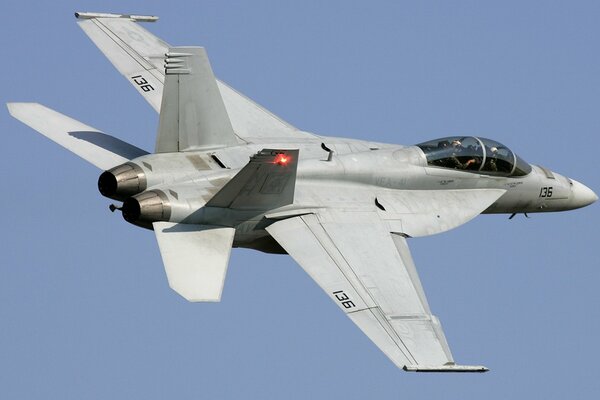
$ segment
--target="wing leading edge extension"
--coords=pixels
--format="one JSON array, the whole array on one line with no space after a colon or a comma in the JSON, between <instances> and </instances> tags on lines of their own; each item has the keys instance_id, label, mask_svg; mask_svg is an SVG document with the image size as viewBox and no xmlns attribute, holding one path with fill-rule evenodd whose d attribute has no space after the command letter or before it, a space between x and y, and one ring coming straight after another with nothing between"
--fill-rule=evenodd
<instances>
[{"instance_id":1,"label":"wing leading edge extension","mask_svg":"<svg viewBox=\"0 0 600 400\"><path fill-rule=\"evenodd\" d=\"M375 212L342 212L328 211L323 213L300 216L273 223L267 230L275 239L304 269L363 332L398 366L408 371L433 372L485 372L488 368L481 366L460 366L455 364L439 321L431 312L404 237L390 232L386 225L380 221Z\"/></svg>"}]
</instances>

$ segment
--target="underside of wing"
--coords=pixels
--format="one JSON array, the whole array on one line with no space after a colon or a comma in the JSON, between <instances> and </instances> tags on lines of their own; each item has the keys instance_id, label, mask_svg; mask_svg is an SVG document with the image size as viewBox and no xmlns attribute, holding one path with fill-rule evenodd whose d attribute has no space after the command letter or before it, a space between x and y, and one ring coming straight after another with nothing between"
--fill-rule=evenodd
<instances>
[{"instance_id":1,"label":"underside of wing","mask_svg":"<svg viewBox=\"0 0 600 400\"><path fill-rule=\"evenodd\" d=\"M132 16L126 15L96 14L98 15L78 13L79 25L117 69L157 112L160 112L163 87L165 78L164 68L165 56L170 46L140 26ZM217 83L233 128L237 136L247 142L269 138L313 138L314 136L297 129L217 79Z\"/></svg>"},{"instance_id":2,"label":"underside of wing","mask_svg":"<svg viewBox=\"0 0 600 400\"><path fill-rule=\"evenodd\" d=\"M454 362L439 321L431 312L404 237L390 232L386 224L382 223L375 212L323 212L318 215L312 214L295 217L274 223L266 229L280 245L288 252L346 314L396 365L409 371L472 372L484 372L487 368L479 366L457 366Z\"/></svg>"}]
</instances>

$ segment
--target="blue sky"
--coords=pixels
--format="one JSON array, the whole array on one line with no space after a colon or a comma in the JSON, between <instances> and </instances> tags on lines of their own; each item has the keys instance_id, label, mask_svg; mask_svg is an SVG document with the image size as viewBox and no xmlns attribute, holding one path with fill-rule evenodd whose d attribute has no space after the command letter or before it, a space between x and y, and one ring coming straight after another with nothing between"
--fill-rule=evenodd
<instances>
[{"instance_id":1,"label":"blue sky","mask_svg":"<svg viewBox=\"0 0 600 400\"><path fill-rule=\"evenodd\" d=\"M433 311L440 318L457 362L486 364L492 371L482 375L404 374L369 342L289 257L234 250L221 304L189 304L168 288L153 233L133 227L108 210L109 201L96 192L97 170L3 113L0 118L4 149L0 162L4 230L0 230L0 395L4 398L34 399L179 398L451 398L579 398L597 396L600 386L594 366L600 357L598 312L600 267L596 251L600 212L598 204L572 212L523 217L483 216L449 233L409 242ZM582 181L599 193L600 102L599 3L592 1L417 2L277 1L199 2L119 1L42 2L6 1L0 7L4 22L0 26L4 58L0 66L0 97L2 101L37 101L141 147L152 149L158 117L75 25L74 10L157 14L161 20L146 27L173 45L205 45L217 76L297 126L321 134L409 144L449 135L482 135L509 145L525 159Z\"/></svg>"}]
</instances>

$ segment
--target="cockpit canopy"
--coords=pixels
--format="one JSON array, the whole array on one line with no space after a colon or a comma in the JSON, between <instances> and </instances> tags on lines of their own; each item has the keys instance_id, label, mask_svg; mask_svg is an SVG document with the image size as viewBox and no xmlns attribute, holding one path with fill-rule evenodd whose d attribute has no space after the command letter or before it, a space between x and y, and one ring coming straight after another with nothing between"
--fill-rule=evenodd
<instances>
[{"instance_id":1,"label":"cockpit canopy","mask_svg":"<svg viewBox=\"0 0 600 400\"><path fill-rule=\"evenodd\" d=\"M533 170L530 165L501 143L489 139L474 137L460 137L456 136L437 139L416 145L425 153L428 165L438 167L448 168L497 176L525 176Z\"/></svg>"}]
</instances>

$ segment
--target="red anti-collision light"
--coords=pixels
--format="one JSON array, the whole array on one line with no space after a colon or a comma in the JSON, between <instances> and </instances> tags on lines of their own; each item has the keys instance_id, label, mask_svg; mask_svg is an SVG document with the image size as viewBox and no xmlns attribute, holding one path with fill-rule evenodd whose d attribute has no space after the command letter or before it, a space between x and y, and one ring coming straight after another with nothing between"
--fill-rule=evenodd
<instances>
[{"instance_id":1,"label":"red anti-collision light","mask_svg":"<svg viewBox=\"0 0 600 400\"><path fill-rule=\"evenodd\" d=\"M277 155L274 162L280 165L288 165L286 164L290 161L290 157L284 154L281 154L281 153Z\"/></svg>"}]
</instances>

